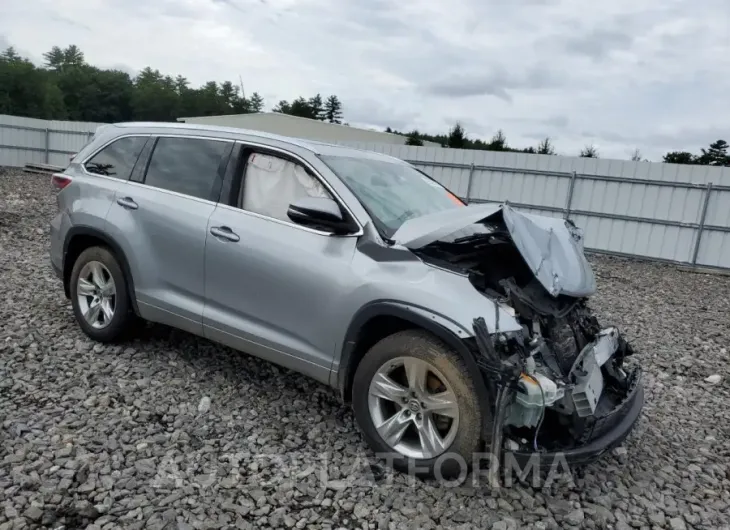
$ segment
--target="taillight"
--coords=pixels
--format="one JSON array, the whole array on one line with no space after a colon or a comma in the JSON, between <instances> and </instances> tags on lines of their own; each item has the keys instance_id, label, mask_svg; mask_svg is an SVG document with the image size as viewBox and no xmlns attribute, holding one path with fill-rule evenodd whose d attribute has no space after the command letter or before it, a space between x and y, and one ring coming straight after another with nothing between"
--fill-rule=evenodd
<instances>
[{"instance_id":1,"label":"taillight","mask_svg":"<svg viewBox=\"0 0 730 530\"><path fill-rule=\"evenodd\" d=\"M51 185L54 189L59 191L63 189L67 186L72 182L72 178L64 174L60 173L54 173L51 178Z\"/></svg>"}]
</instances>

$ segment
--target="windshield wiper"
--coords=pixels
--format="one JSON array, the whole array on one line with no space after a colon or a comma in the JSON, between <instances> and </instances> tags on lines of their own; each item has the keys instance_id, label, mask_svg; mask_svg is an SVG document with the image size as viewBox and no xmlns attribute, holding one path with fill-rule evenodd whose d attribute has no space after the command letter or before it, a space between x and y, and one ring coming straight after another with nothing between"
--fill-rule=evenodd
<instances>
[{"instance_id":1,"label":"windshield wiper","mask_svg":"<svg viewBox=\"0 0 730 530\"><path fill-rule=\"evenodd\" d=\"M491 237L494 234L491 232L487 232L483 233L478 233L472 234L454 239L452 242L457 244L466 243L482 240L482 239Z\"/></svg>"}]
</instances>

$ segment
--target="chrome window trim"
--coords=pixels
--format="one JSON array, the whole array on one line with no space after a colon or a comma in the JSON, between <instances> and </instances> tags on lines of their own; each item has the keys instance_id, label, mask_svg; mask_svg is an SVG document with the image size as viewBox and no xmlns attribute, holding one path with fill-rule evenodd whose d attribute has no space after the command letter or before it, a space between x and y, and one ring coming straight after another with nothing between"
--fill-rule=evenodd
<instances>
[{"instance_id":1,"label":"chrome window trim","mask_svg":"<svg viewBox=\"0 0 730 530\"><path fill-rule=\"evenodd\" d=\"M181 198L195 201L203 204L212 205L214 208L217 204L216 202L186 194L167 189L149 185L141 182L130 181L126 181L127 184L136 187L153 190L174 196Z\"/></svg>"},{"instance_id":2,"label":"chrome window trim","mask_svg":"<svg viewBox=\"0 0 730 530\"><path fill-rule=\"evenodd\" d=\"M151 137L160 138L180 138L195 139L215 141L230 143L234 143L238 140L206 136L181 134L130 133L114 137L110 140L101 146L81 162L82 171L87 175L96 177L99 176L113 179L119 181L131 182L129 178L125 179L116 178L89 172L85 169L85 164L92 158L102 150L116 141L124 138L133 137L143 137L147 138ZM149 186L150 188L161 189L153 186ZM154 151L150 154L150 160ZM188 196L183 194L183 196Z\"/></svg>"},{"instance_id":3,"label":"chrome window trim","mask_svg":"<svg viewBox=\"0 0 730 530\"><path fill-rule=\"evenodd\" d=\"M237 140L222 138L192 135L163 134L159 135L150 133L131 133L116 137L105 144L83 161L81 166L83 173L89 176L104 178L119 182L124 182L129 185L155 190L178 197L193 200L200 203L213 205L215 208L216 202L155 186L149 185L143 182L136 182L129 179L121 179L88 172L85 167L85 163L102 150L109 145L120 139L130 137L180 138L197 139L216 141L227 143L233 143ZM154 153L154 149L150 155L150 159Z\"/></svg>"},{"instance_id":4,"label":"chrome window trim","mask_svg":"<svg viewBox=\"0 0 730 530\"><path fill-rule=\"evenodd\" d=\"M160 134L150 133L130 133L114 137L102 145L84 159L80 164L82 172L86 175L97 178L103 178L118 182L124 182L129 185L157 190L179 197L193 200L205 204L209 204L287 226L293 227L307 232L330 237L360 237L364 232L363 226L354 214L349 206L330 184L312 164L299 155L279 147L253 141L186 134L178 134L164 133ZM118 140L130 137L151 137L162 138L166 137L196 139L235 143L256 148L277 152L294 159L310 171L330 193L336 202L347 211L358 227L357 231L351 234L336 235L330 232L318 230L239 208L177 192L139 182L92 173L86 170L85 164L103 149ZM155 153L153 149L150 158Z\"/></svg>"},{"instance_id":5,"label":"chrome window trim","mask_svg":"<svg viewBox=\"0 0 730 530\"><path fill-rule=\"evenodd\" d=\"M218 203L216 207L238 213L283 225L319 235L330 237L347 238L360 236L364 233L361 228L356 232L351 234L335 234L331 232L318 230L278 219L253 212L221 203Z\"/></svg>"},{"instance_id":6,"label":"chrome window trim","mask_svg":"<svg viewBox=\"0 0 730 530\"><path fill-rule=\"evenodd\" d=\"M119 183L120 182L127 183L131 182L128 179L126 180L121 179L109 176L101 175L93 173L88 172L82 167L82 176L87 177L100 178ZM68 175L73 179L75 175Z\"/></svg>"}]
</instances>

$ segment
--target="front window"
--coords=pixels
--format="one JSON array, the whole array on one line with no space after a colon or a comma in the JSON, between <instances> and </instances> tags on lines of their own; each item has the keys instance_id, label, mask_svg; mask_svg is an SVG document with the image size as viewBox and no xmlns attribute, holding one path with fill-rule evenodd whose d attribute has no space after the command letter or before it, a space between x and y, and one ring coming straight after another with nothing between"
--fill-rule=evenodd
<instances>
[{"instance_id":1,"label":"front window","mask_svg":"<svg viewBox=\"0 0 730 530\"><path fill-rule=\"evenodd\" d=\"M406 220L465 205L444 187L409 165L372 159L338 156L320 156L324 163L344 182L365 208L386 237L390 238Z\"/></svg>"},{"instance_id":2,"label":"front window","mask_svg":"<svg viewBox=\"0 0 730 530\"><path fill-rule=\"evenodd\" d=\"M333 198L324 187L305 167L288 159L265 153L253 152L247 158L245 173L243 179L241 205L242 209L291 223L287 213L289 205L300 199L307 197L318 197Z\"/></svg>"}]
</instances>

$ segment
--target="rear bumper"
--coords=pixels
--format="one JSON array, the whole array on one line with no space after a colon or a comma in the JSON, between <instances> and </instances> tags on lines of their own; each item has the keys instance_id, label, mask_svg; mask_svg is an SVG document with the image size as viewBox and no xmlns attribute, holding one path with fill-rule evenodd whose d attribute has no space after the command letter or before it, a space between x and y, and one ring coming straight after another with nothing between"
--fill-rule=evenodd
<instances>
[{"instance_id":1,"label":"rear bumper","mask_svg":"<svg viewBox=\"0 0 730 530\"><path fill-rule=\"evenodd\" d=\"M643 382L639 380L619 410L613 412L618 416L611 428L603 431L601 435L584 444L567 450L552 452L504 452L505 462L509 468L509 460L523 470L532 466L547 469L551 468L559 470L566 464L571 467L579 467L595 461L607 452L621 444L627 437L634 427L641 414L644 403L644 395Z\"/></svg>"}]
</instances>

